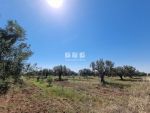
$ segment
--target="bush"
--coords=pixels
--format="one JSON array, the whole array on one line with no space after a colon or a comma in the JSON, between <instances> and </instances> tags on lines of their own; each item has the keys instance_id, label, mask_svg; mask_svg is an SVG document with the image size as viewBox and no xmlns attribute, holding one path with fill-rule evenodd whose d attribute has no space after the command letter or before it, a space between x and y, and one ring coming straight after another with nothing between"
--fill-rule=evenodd
<instances>
[{"instance_id":1,"label":"bush","mask_svg":"<svg viewBox=\"0 0 150 113\"><path fill-rule=\"evenodd\" d=\"M40 79L40 78L38 75L37 80L38 83Z\"/></svg>"},{"instance_id":2,"label":"bush","mask_svg":"<svg viewBox=\"0 0 150 113\"><path fill-rule=\"evenodd\" d=\"M52 77L48 77L47 79L48 87L51 87L52 85L53 80Z\"/></svg>"},{"instance_id":3,"label":"bush","mask_svg":"<svg viewBox=\"0 0 150 113\"><path fill-rule=\"evenodd\" d=\"M1 80L0 81L0 94L6 94L9 88L8 82Z\"/></svg>"}]
</instances>

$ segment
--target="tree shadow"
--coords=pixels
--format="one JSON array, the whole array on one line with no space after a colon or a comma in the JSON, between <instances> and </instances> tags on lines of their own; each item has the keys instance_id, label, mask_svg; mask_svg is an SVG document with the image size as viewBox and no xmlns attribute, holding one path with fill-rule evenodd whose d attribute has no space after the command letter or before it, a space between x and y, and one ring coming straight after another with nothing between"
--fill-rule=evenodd
<instances>
[{"instance_id":1,"label":"tree shadow","mask_svg":"<svg viewBox=\"0 0 150 113\"><path fill-rule=\"evenodd\" d=\"M142 78L135 77L137 78L129 78L125 79L127 78L123 79L115 79L119 81L123 81L136 82L142 82Z\"/></svg>"},{"instance_id":2,"label":"tree shadow","mask_svg":"<svg viewBox=\"0 0 150 113\"><path fill-rule=\"evenodd\" d=\"M104 86L108 87L106 86L117 88L123 89L128 87L132 87L131 86L130 84L124 84L111 82L104 82L106 83L102 85Z\"/></svg>"}]
</instances>

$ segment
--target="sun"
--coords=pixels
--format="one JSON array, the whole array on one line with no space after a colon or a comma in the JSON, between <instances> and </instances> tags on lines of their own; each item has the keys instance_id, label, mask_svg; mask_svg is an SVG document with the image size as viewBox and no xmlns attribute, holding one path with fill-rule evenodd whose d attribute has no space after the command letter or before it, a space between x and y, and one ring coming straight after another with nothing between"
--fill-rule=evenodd
<instances>
[{"instance_id":1,"label":"sun","mask_svg":"<svg viewBox=\"0 0 150 113\"><path fill-rule=\"evenodd\" d=\"M63 0L47 0L48 4L53 8L58 8L62 7L63 3Z\"/></svg>"}]
</instances>

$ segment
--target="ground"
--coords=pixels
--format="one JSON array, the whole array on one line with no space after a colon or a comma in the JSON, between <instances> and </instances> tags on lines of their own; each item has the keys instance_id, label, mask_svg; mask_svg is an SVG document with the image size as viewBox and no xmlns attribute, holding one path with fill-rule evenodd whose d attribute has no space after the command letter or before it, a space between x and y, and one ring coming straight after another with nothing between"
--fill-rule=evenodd
<instances>
[{"instance_id":1,"label":"ground","mask_svg":"<svg viewBox=\"0 0 150 113\"><path fill-rule=\"evenodd\" d=\"M83 77L66 77L69 79L66 81L53 81L52 87L48 87L44 79L38 82L33 78L30 79L24 78L24 85L22 86L17 85L12 86L6 95L0 95L0 113L149 113L150 109L150 82L148 77L140 78L132 78L134 79L127 78L123 81L116 77L112 77L106 78L107 84L105 85L100 85L98 77L81 78Z\"/></svg>"}]
</instances>

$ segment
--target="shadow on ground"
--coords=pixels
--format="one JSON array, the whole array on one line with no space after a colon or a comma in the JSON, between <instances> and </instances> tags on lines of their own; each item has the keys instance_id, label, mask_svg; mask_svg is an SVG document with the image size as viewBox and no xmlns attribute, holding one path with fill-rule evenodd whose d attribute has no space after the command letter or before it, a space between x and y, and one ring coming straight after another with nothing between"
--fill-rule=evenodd
<instances>
[{"instance_id":1,"label":"shadow on ground","mask_svg":"<svg viewBox=\"0 0 150 113\"><path fill-rule=\"evenodd\" d=\"M142 78L132 78L126 79L126 78L122 80L120 79L115 79L119 81L123 81L136 82L142 82L143 81Z\"/></svg>"},{"instance_id":2,"label":"shadow on ground","mask_svg":"<svg viewBox=\"0 0 150 113\"><path fill-rule=\"evenodd\" d=\"M132 86L129 84L125 84L117 83L109 82L105 82L104 86L107 86L117 88L118 88L122 89L127 88Z\"/></svg>"}]
</instances>

